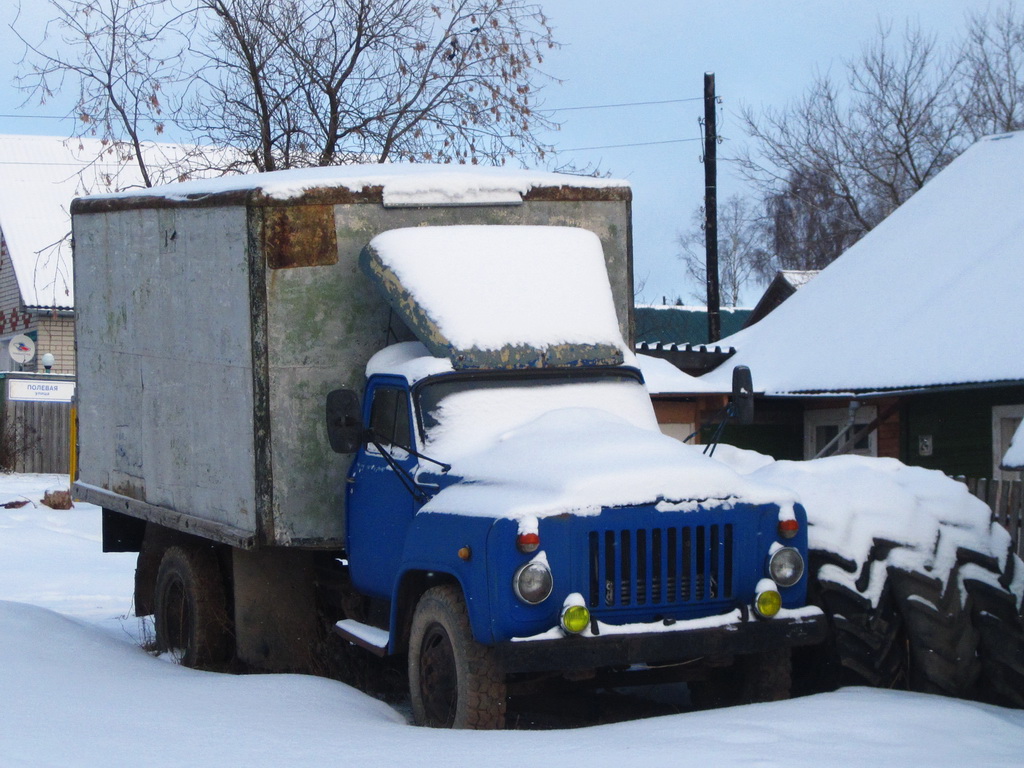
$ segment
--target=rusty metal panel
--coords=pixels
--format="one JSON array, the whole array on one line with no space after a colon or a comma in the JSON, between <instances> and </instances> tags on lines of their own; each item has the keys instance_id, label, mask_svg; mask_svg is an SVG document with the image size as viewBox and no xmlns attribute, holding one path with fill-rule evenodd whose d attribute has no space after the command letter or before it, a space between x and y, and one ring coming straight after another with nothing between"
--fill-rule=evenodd
<instances>
[{"instance_id":1,"label":"rusty metal panel","mask_svg":"<svg viewBox=\"0 0 1024 768\"><path fill-rule=\"evenodd\" d=\"M277 205L263 208L263 247L268 266L274 269L315 266L327 266L337 263L338 257L336 244L333 207L329 205L309 205L289 206Z\"/></svg>"}]
</instances>

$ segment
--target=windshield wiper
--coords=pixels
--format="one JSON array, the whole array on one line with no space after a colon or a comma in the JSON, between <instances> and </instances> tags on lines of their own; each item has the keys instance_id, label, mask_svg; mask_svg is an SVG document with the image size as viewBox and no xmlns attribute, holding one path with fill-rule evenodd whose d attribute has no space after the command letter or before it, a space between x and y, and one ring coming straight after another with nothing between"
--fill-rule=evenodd
<instances>
[{"instance_id":1,"label":"windshield wiper","mask_svg":"<svg viewBox=\"0 0 1024 768\"><path fill-rule=\"evenodd\" d=\"M419 485L413 475L394 458L393 454L378 441L376 433L371 429L366 432L365 437L366 441L373 445L384 458L389 467L397 474L403 485L416 501L424 504L430 497ZM418 458L435 464L441 468L442 473L446 473L451 469L451 465L439 461L420 453L409 447L393 443L391 447L399 448Z\"/></svg>"}]
</instances>

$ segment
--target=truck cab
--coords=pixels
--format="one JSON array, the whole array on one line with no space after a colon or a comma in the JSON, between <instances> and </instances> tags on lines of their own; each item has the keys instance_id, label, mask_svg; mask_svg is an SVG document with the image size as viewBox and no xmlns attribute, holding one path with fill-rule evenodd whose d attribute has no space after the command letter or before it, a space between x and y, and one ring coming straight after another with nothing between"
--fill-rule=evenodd
<instances>
[{"instance_id":1,"label":"truck cab","mask_svg":"<svg viewBox=\"0 0 1024 768\"><path fill-rule=\"evenodd\" d=\"M723 663L742 655L776 659L781 650L818 640L824 628L820 610L806 607L806 515L795 499L768 497L695 449L659 433L640 370L630 365L458 371L414 341L389 347L372 359L359 419L347 419L360 435L347 479L348 565L353 588L387 606L387 639L380 638L380 653L407 653L416 718L430 725L500 724L504 695L491 700L489 715L460 705L480 683L457 660L461 655L486 657L490 688L504 685L511 675L596 675L616 668L709 670L703 662ZM433 645L423 646L424 633L405 632L426 609ZM339 633L350 640L368 636L350 620L339 623ZM438 595L443 597L448 625L438 619Z\"/></svg>"}]
</instances>

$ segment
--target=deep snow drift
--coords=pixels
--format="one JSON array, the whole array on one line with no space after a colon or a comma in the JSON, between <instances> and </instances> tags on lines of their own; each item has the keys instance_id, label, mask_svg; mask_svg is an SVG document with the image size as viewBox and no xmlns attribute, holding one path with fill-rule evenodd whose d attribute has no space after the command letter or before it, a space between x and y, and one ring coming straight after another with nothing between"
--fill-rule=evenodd
<instances>
[{"instance_id":1,"label":"deep snow drift","mask_svg":"<svg viewBox=\"0 0 1024 768\"><path fill-rule=\"evenodd\" d=\"M814 766L1019 766L1024 755L1024 712L932 696L856 688L784 702L670 716L569 731L517 732L448 732L413 728L393 709L338 682L312 677L289 675L233 676L187 670L148 655L136 642L146 628L129 615L134 556L100 553L100 512L85 503L63 513L39 505L44 490L66 487L67 477L0 475L0 504L21 498L31 502L20 509L0 509L0 764L7 766L303 766L317 763L400 766L495 766L548 764L568 751L586 766Z\"/></svg>"}]
</instances>

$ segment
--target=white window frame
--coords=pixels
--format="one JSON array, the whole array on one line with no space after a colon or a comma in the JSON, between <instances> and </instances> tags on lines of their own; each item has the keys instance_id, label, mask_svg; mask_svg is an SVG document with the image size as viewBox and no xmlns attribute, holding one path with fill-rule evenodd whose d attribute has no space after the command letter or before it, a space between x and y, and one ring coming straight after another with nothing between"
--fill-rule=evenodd
<instances>
[{"instance_id":1,"label":"white window frame","mask_svg":"<svg viewBox=\"0 0 1024 768\"><path fill-rule=\"evenodd\" d=\"M827 409L804 410L804 459L812 459L825 445L816 445L815 437L817 428L821 426L837 426L840 431L844 429L848 423L850 413L849 408L831 408ZM844 443L859 429L873 421L877 415L877 406L861 406L856 413L853 430L843 439ZM851 454L876 457L878 453L877 440L877 430L873 430L867 437L868 441L868 450L850 451Z\"/></svg>"},{"instance_id":2,"label":"white window frame","mask_svg":"<svg viewBox=\"0 0 1024 768\"><path fill-rule=\"evenodd\" d=\"M1024 419L1024 404L1015 404L1013 405L1001 405L992 407L992 479L1015 480L1022 480L1022 473L1018 471L1008 471L1000 469L1002 459L1009 447L1009 443L1004 444L1002 437L1002 420L1007 418Z\"/></svg>"}]
</instances>

